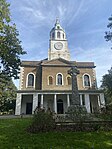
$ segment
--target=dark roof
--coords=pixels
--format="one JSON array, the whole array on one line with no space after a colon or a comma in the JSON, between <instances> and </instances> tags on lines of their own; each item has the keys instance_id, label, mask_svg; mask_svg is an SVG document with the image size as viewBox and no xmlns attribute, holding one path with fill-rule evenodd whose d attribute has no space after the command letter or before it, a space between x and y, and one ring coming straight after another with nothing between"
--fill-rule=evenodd
<instances>
[{"instance_id":1,"label":"dark roof","mask_svg":"<svg viewBox=\"0 0 112 149\"><path fill-rule=\"evenodd\" d=\"M21 66L36 66L40 64L42 62L40 61L22 61Z\"/></svg>"},{"instance_id":2,"label":"dark roof","mask_svg":"<svg viewBox=\"0 0 112 149\"><path fill-rule=\"evenodd\" d=\"M96 67L94 64L94 62L76 62L77 67L79 68L83 68L87 67L88 69L88 67L92 68Z\"/></svg>"},{"instance_id":3,"label":"dark roof","mask_svg":"<svg viewBox=\"0 0 112 149\"><path fill-rule=\"evenodd\" d=\"M96 66L95 67L94 62L82 62L70 61L64 60L66 59L59 58L59 60L60 60L71 66L75 65L76 66L79 68L95 68ZM22 66L25 67L23 66L31 67L35 67L41 64L45 64L49 62L49 61L48 59L44 59L40 61L22 61L21 66ZM52 60L50 60L50 61L54 61Z\"/></svg>"}]
</instances>

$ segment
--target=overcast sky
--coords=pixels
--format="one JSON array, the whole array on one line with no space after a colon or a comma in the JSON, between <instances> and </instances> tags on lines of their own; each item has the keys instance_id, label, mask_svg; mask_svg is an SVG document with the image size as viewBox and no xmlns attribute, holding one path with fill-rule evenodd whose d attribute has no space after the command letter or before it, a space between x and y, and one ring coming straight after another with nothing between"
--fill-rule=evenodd
<instances>
[{"instance_id":1,"label":"overcast sky","mask_svg":"<svg viewBox=\"0 0 112 149\"><path fill-rule=\"evenodd\" d=\"M111 44L105 41L104 37L105 33L108 29L107 30L108 19L112 13L112 0L7 0L11 3L10 9L12 17L12 20L16 25L20 35L19 38L22 42L22 46L25 51L27 51L27 55L21 57L22 60L40 60L48 57L49 39L49 33L55 23L56 17L58 17L62 26L65 30L67 35L68 42L71 55L71 60L82 61L91 61L95 62L96 67L97 81L99 87L101 83L102 76L107 73L107 69L108 71L112 65L112 55ZM16 80L16 84L18 87L18 83Z\"/></svg>"}]
</instances>

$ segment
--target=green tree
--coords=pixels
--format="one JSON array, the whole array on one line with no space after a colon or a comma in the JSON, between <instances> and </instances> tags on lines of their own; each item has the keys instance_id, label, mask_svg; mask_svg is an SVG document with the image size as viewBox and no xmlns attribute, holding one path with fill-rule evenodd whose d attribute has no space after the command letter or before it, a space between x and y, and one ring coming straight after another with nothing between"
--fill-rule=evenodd
<instances>
[{"instance_id":1,"label":"green tree","mask_svg":"<svg viewBox=\"0 0 112 149\"><path fill-rule=\"evenodd\" d=\"M19 34L14 23L12 23L10 16L9 6L11 6L5 1L7 0L0 0L0 78L4 75L10 77L14 77L16 80L18 77L19 67L21 63L20 56L26 53L22 48L21 46L21 42L18 38Z\"/></svg>"},{"instance_id":2,"label":"green tree","mask_svg":"<svg viewBox=\"0 0 112 149\"><path fill-rule=\"evenodd\" d=\"M108 41L112 42L112 31L110 31L106 31L105 34L105 36L104 36L106 40L107 41ZM109 22L107 26L107 28L109 28L111 30L112 28L112 14L110 18L109 16L109 20L108 18ZM111 46L111 48L112 48L112 47Z\"/></svg>"},{"instance_id":3,"label":"green tree","mask_svg":"<svg viewBox=\"0 0 112 149\"><path fill-rule=\"evenodd\" d=\"M106 99L106 103L108 103L112 102L112 66L110 70L108 70L108 74L105 74L102 79L102 85L101 86L104 90L105 95Z\"/></svg>"},{"instance_id":4,"label":"green tree","mask_svg":"<svg viewBox=\"0 0 112 149\"><path fill-rule=\"evenodd\" d=\"M16 95L16 91L17 89L12 81L12 80L11 78L5 79L5 75L4 77L1 77L0 80L0 112L6 112L13 111L14 113L15 107Z\"/></svg>"}]
</instances>

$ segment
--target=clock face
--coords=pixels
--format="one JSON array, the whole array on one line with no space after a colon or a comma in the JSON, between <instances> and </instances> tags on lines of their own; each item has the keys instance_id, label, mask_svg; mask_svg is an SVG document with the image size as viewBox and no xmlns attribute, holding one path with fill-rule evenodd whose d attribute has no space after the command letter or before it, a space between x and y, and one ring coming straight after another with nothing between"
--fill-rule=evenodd
<instances>
[{"instance_id":1,"label":"clock face","mask_svg":"<svg viewBox=\"0 0 112 149\"><path fill-rule=\"evenodd\" d=\"M55 49L60 50L63 48L63 44L60 42L58 42L54 44Z\"/></svg>"}]
</instances>

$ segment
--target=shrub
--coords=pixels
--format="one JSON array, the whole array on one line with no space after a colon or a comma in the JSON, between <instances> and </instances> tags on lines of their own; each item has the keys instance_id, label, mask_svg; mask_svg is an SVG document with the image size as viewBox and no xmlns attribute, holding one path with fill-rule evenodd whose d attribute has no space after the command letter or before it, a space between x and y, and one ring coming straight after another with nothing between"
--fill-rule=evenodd
<instances>
[{"instance_id":1,"label":"shrub","mask_svg":"<svg viewBox=\"0 0 112 149\"><path fill-rule=\"evenodd\" d=\"M108 114L112 114L112 103L111 103L107 105L106 108L106 113Z\"/></svg>"},{"instance_id":2,"label":"shrub","mask_svg":"<svg viewBox=\"0 0 112 149\"><path fill-rule=\"evenodd\" d=\"M33 118L32 123L28 129L28 131L33 132L31 133L42 132L47 132L53 130L55 127L55 122L52 116L52 115L49 114L44 112L45 111L39 111L35 114L34 114Z\"/></svg>"},{"instance_id":3,"label":"shrub","mask_svg":"<svg viewBox=\"0 0 112 149\"><path fill-rule=\"evenodd\" d=\"M74 106L70 106L68 109L67 114L66 112L67 116L66 114L67 118L68 119L73 121L73 122L77 121L82 122L86 120L89 120L90 118L88 113L87 115L87 111L85 107L84 106L80 106L72 105Z\"/></svg>"}]
</instances>

